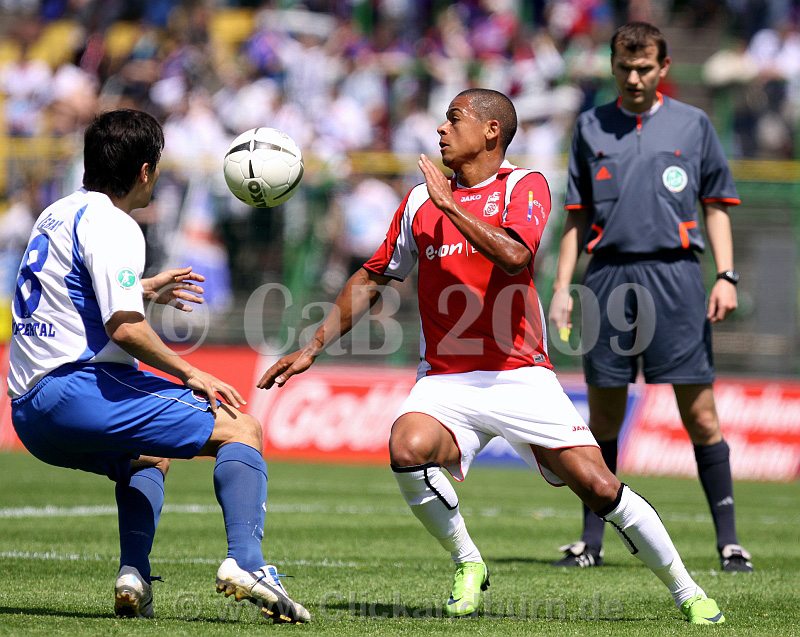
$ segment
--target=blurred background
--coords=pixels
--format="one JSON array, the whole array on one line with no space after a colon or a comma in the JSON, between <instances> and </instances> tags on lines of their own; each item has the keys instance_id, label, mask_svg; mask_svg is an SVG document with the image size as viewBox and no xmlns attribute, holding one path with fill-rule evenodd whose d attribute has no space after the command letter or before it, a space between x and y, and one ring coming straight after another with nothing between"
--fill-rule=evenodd
<instances>
[{"instance_id":1,"label":"blurred background","mask_svg":"<svg viewBox=\"0 0 800 637\"><path fill-rule=\"evenodd\" d=\"M273 282L287 286L292 298L263 304L263 338L284 342L287 326L319 321L323 310L301 314L308 302L332 300L349 275L375 250L406 190L421 180L415 161L420 151L439 158L436 129L452 96L471 85L497 89L513 97L521 123L508 154L514 163L543 171L550 184L555 205L536 267L537 289L548 306L563 215L566 155L576 114L617 96L610 76L608 40L615 27L638 18L660 25L668 38L673 64L662 91L705 110L711 116L729 158L744 204L731 210L741 306L731 318L714 328L715 357L720 373L786 377L798 373L798 242L800 238L800 41L798 0L329 0L290 1L134 0L0 0L0 300L5 312L33 220L46 205L80 186L82 131L96 112L127 106L148 111L164 125L166 138L161 177L152 205L134 213L147 238L147 273L188 263L207 276L207 303L205 343L246 344L244 310L254 289ZM230 195L222 180L221 161L229 142L243 130L268 125L292 135L305 154L306 173L300 190L286 205L270 210L250 209ZM402 341L385 353L364 353L364 363L417 365L419 328L412 280L400 287ZM581 358L551 349L558 371L579 370ZM386 335L376 326L355 336L380 343ZM715 273L712 261L705 257L709 289ZM2 338L8 340L7 319L3 318Z\"/></svg>"}]
</instances>

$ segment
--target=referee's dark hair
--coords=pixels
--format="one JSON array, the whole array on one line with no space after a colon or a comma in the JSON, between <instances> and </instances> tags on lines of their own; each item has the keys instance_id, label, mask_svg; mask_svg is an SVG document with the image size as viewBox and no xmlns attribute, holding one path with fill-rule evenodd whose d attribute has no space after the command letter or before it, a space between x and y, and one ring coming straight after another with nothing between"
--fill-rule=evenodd
<instances>
[{"instance_id":1,"label":"referee's dark hair","mask_svg":"<svg viewBox=\"0 0 800 637\"><path fill-rule=\"evenodd\" d=\"M657 58L659 63L662 63L667 56L667 43L665 38L661 31L656 27L646 22L631 22L615 30L610 42L612 60L617 50L617 44L632 53L645 48L650 45L656 46L658 51Z\"/></svg>"},{"instance_id":2,"label":"referee's dark hair","mask_svg":"<svg viewBox=\"0 0 800 637\"><path fill-rule=\"evenodd\" d=\"M465 97L469 99L471 107L482 120L497 120L500 125L499 141L505 153L517 130L517 115L513 104L507 96L497 91L483 88L472 88L461 92L456 97Z\"/></svg>"},{"instance_id":3,"label":"referee's dark hair","mask_svg":"<svg viewBox=\"0 0 800 637\"><path fill-rule=\"evenodd\" d=\"M161 125L150 115L144 112L130 109L122 109L102 113L87 128L84 135L84 168L83 185L87 190L102 192L120 198L124 197L132 190L143 164L147 163L149 172L154 171L159 160L164 146L164 137Z\"/></svg>"}]
</instances>

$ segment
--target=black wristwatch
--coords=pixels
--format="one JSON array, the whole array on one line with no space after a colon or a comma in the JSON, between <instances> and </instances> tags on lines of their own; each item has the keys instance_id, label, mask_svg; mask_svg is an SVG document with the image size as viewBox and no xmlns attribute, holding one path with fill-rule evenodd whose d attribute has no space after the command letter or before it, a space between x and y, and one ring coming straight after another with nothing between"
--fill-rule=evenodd
<instances>
[{"instance_id":1,"label":"black wristwatch","mask_svg":"<svg viewBox=\"0 0 800 637\"><path fill-rule=\"evenodd\" d=\"M727 281L734 285L738 283L740 278L738 273L734 270L730 269L717 274L716 279L718 280L722 279Z\"/></svg>"}]
</instances>

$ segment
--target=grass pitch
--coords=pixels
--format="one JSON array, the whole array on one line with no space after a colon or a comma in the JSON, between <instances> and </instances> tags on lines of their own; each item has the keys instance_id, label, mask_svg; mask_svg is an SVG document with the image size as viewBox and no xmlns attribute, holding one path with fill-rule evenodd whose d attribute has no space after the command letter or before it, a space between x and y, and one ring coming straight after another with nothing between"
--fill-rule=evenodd
<instances>
[{"instance_id":1,"label":"grass pitch","mask_svg":"<svg viewBox=\"0 0 800 637\"><path fill-rule=\"evenodd\" d=\"M455 620L441 618L441 606L448 596L453 570L452 562L407 509L388 468L271 464L264 551L269 561L294 578L285 580L289 593L311 611L313 622L304 626L275 626L260 619L255 607L214 593L214 576L226 550L221 512L212 493L212 460L174 461L167 482L167 500L152 555L153 573L165 579L154 584L156 620L120 620L113 616L113 582L119 564L113 484L105 478L46 466L24 453L0 454L0 635L219 635L287 632L335 635L405 634L682 635L708 630L734 635L800 635L800 484L736 483L739 540L754 554L755 574L720 574L710 517L698 481L631 477L627 481L657 508L691 573L721 607L728 621L722 626L694 627L683 621L662 584L626 550L612 531L606 531L606 567L579 571L553 568L548 564L559 556L555 547L579 537L580 514L577 499L566 489L554 489L531 471L476 467L457 489L470 531L491 569L491 585L479 618Z\"/></svg>"}]
</instances>

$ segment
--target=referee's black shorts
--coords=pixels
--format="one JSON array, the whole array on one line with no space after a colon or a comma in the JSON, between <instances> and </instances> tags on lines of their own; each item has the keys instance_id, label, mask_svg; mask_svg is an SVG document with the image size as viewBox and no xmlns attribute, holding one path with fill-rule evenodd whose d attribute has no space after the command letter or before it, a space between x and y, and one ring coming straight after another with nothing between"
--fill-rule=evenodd
<instances>
[{"instance_id":1,"label":"referee's black shorts","mask_svg":"<svg viewBox=\"0 0 800 637\"><path fill-rule=\"evenodd\" d=\"M693 251L680 250L644 255L594 256L587 269L583 284L595 295L599 305L599 314L583 311L583 335L597 333L597 340L592 348L586 342L583 362L586 383L599 387L620 387L636 381L640 361L646 383L703 384L714 382L710 321L706 318L707 302L700 265Z\"/></svg>"}]
</instances>

